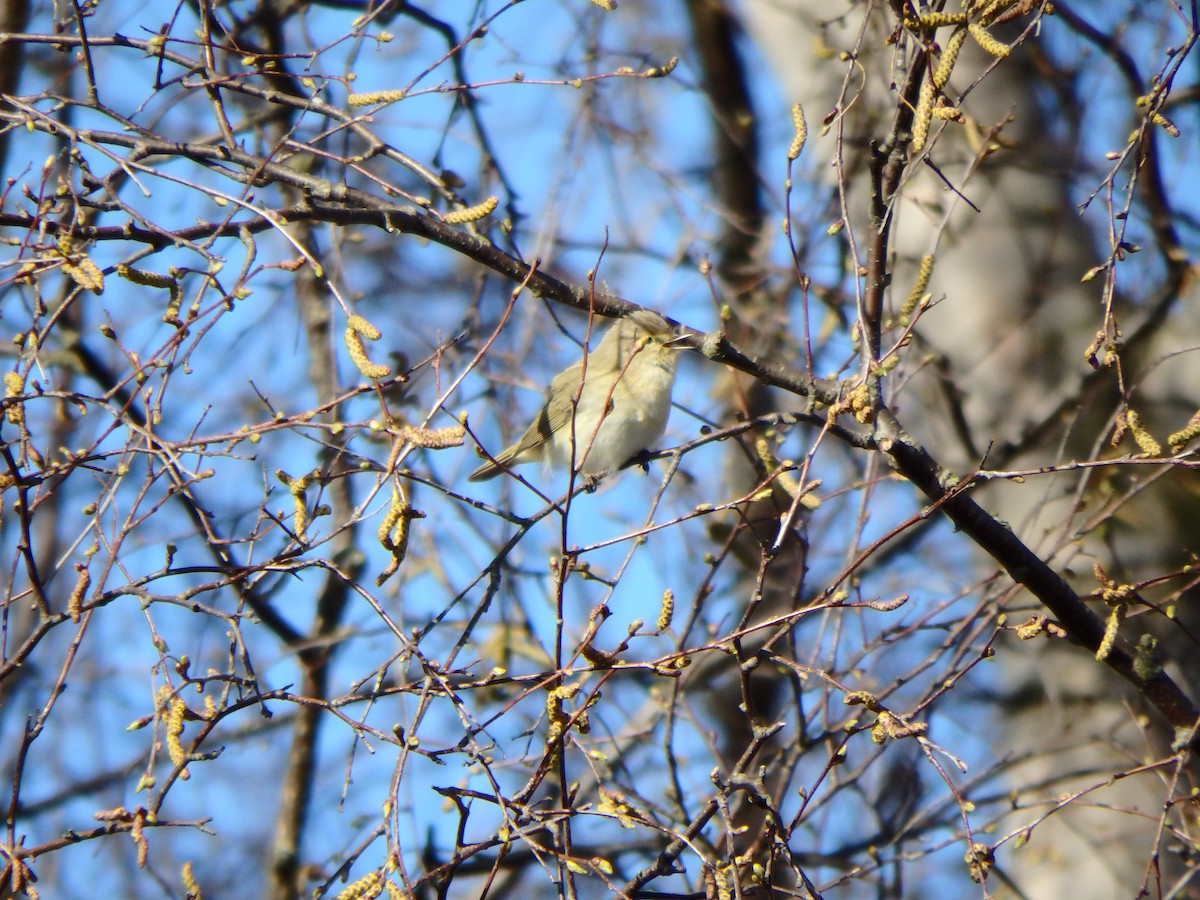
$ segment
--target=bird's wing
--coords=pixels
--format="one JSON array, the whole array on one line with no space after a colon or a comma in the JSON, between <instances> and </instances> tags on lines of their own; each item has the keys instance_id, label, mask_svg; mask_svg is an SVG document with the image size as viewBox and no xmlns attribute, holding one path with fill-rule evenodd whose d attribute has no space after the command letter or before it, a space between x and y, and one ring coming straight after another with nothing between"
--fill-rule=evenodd
<instances>
[{"instance_id":1,"label":"bird's wing","mask_svg":"<svg viewBox=\"0 0 1200 900\"><path fill-rule=\"evenodd\" d=\"M572 400L579 390L583 367L581 361L572 365L554 377L546 393L547 402L521 442L525 443L526 438L541 437L534 443L540 443L556 432L567 427L573 404Z\"/></svg>"}]
</instances>

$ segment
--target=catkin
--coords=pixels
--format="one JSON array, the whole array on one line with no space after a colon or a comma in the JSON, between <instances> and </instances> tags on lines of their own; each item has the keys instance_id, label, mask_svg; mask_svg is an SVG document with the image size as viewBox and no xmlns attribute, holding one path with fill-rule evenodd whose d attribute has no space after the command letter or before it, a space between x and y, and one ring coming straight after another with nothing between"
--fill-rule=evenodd
<instances>
[{"instance_id":1,"label":"catkin","mask_svg":"<svg viewBox=\"0 0 1200 900\"><path fill-rule=\"evenodd\" d=\"M788 151L787 160L792 161L798 158L807 140L807 125L801 104L797 103L792 106L792 114L794 126L794 137Z\"/></svg>"},{"instance_id":2,"label":"catkin","mask_svg":"<svg viewBox=\"0 0 1200 900\"><path fill-rule=\"evenodd\" d=\"M349 94L348 103L351 107L364 106L403 100L407 93L403 90L387 90L381 91Z\"/></svg>"},{"instance_id":3,"label":"catkin","mask_svg":"<svg viewBox=\"0 0 1200 900\"><path fill-rule=\"evenodd\" d=\"M495 196L491 196L479 204L447 213L444 217L445 222L452 225L463 224L479 220L491 214L496 209L499 199Z\"/></svg>"},{"instance_id":4,"label":"catkin","mask_svg":"<svg viewBox=\"0 0 1200 900\"><path fill-rule=\"evenodd\" d=\"M391 371L389 366L372 363L368 356L362 339L377 340L381 337L381 332L363 317L357 315L353 315L348 318L344 339L351 359L362 374L373 381L386 377Z\"/></svg>"}]
</instances>

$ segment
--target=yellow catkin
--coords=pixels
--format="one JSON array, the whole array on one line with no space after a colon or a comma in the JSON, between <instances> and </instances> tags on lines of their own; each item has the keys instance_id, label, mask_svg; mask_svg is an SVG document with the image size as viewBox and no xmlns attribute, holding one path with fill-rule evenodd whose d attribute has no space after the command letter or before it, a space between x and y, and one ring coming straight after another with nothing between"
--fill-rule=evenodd
<instances>
[{"instance_id":1,"label":"yellow catkin","mask_svg":"<svg viewBox=\"0 0 1200 900\"><path fill-rule=\"evenodd\" d=\"M933 30L942 27L964 24L967 20L967 14L962 12L958 13L942 13L927 13L914 18L906 19L905 23L907 27L923 30Z\"/></svg>"},{"instance_id":2,"label":"yellow catkin","mask_svg":"<svg viewBox=\"0 0 1200 900\"><path fill-rule=\"evenodd\" d=\"M656 624L657 630L661 632L670 628L673 619L675 600L673 592L670 588L663 591L660 612Z\"/></svg>"},{"instance_id":3,"label":"yellow catkin","mask_svg":"<svg viewBox=\"0 0 1200 900\"><path fill-rule=\"evenodd\" d=\"M5 398L11 398L21 395L24 391L24 378L19 373L11 371L4 374L3 378L5 389ZM24 422L24 410L22 405L18 402L7 407L5 412L7 420L12 424L19 425Z\"/></svg>"},{"instance_id":4,"label":"yellow catkin","mask_svg":"<svg viewBox=\"0 0 1200 900\"><path fill-rule=\"evenodd\" d=\"M381 546L392 554L398 562L402 562L406 554L409 538L409 523L417 516L408 502L397 497L393 499L393 503L386 514L378 532L378 536Z\"/></svg>"},{"instance_id":5,"label":"yellow catkin","mask_svg":"<svg viewBox=\"0 0 1200 900\"><path fill-rule=\"evenodd\" d=\"M384 570L376 579L376 584L381 585L397 571L405 559L409 542L411 520L425 518L425 513L412 508L411 504L398 492L394 492L391 506L385 515L377 533L378 539L382 547L392 555L392 559Z\"/></svg>"},{"instance_id":6,"label":"yellow catkin","mask_svg":"<svg viewBox=\"0 0 1200 900\"><path fill-rule=\"evenodd\" d=\"M386 90L381 91L362 93L351 93L348 98L348 105L352 107L364 106L398 101L404 99L406 95L405 90Z\"/></svg>"},{"instance_id":7,"label":"yellow catkin","mask_svg":"<svg viewBox=\"0 0 1200 900\"><path fill-rule=\"evenodd\" d=\"M1047 616L1033 616L1027 621L1015 627L1015 633L1020 640L1031 640L1039 636L1046 631Z\"/></svg>"},{"instance_id":8,"label":"yellow catkin","mask_svg":"<svg viewBox=\"0 0 1200 900\"><path fill-rule=\"evenodd\" d=\"M729 881L736 876L736 871L732 865L719 865L714 871L713 875L716 892L717 900L732 900L733 895L729 886Z\"/></svg>"},{"instance_id":9,"label":"yellow catkin","mask_svg":"<svg viewBox=\"0 0 1200 900\"><path fill-rule=\"evenodd\" d=\"M1133 588L1128 585L1118 584L1104 569L1099 562L1093 562L1093 574L1101 588L1100 597L1111 609L1106 625L1105 633L1096 652L1096 659L1101 662L1107 657L1116 641L1120 625L1124 618L1133 594ZM1128 414L1136 419L1136 415L1131 410Z\"/></svg>"},{"instance_id":10,"label":"yellow catkin","mask_svg":"<svg viewBox=\"0 0 1200 900\"><path fill-rule=\"evenodd\" d=\"M847 394L846 399L850 410L858 422L862 424L869 424L873 418L873 411L869 387L864 383L856 386Z\"/></svg>"},{"instance_id":11,"label":"yellow catkin","mask_svg":"<svg viewBox=\"0 0 1200 900\"><path fill-rule=\"evenodd\" d=\"M307 538L306 531L308 520L306 497L301 493L292 493L294 509L293 514L293 531L297 539L302 542L306 542Z\"/></svg>"},{"instance_id":12,"label":"yellow catkin","mask_svg":"<svg viewBox=\"0 0 1200 900\"><path fill-rule=\"evenodd\" d=\"M593 4L607 11L613 11L618 8L615 0L590 0Z\"/></svg>"},{"instance_id":13,"label":"yellow catkin","mask_svg":"<svg viewBox=\"0 0 1200 900\"><path fill-rule=\"evenodd\" d=\"M167 685L159 689L159 703L163 718L166 744L169 756L173 764L179 767L183 767L188 758L187 751L183 748L181 739L184 727L185 704ZM182 768L181 777L186 779L187 768Z\"/></svg>"},{"instance_id":14,"label":"yellow catkin","mask_svg":"<svg viewBox=\"0 0 1200 900\"><path fill-rule=\"evenodd\" d=\"M390 373L390 366L372 363L367 354L363 342L363 336L372 341L380 339L381 334L378 329L361 316L352 315L348 320L344 338L351 359L362 374L372 380L384 378Z\"/></svg>"},{"instance_id":15,"label":"yellow catkin","mask_svg":"<svg viewBox=\"0 0 1200 900\"><path fill-rule=\"evenodd\" d=\"M546 713L548 725L546 743L551 758L557 760L560 749L559 743L570 720L570 715L564 708L563 701L574 697L580 690L579 685L563 685L552 689L547 692L546 706Z\"/></svg>"},{"instance_id":16,"label":"yellow catkin","mask_svg":"<svg viewBox=\"0 0 1200 900\"><path fill-rule=\"evenodd\" d=\"M179 326L183 324L179 316L179 312L181 307L183 296L183 291L181 285L176 284L171 286L167 308L162 318L162 322L175 326Z\"/></svg>"},{"instance_id":17,"label":"yellow catkin","mask_svg":"<svg viewBox=\"0 0 1200 900\"><path fill-rule=\"evenodd\" d=\"M562 708L562 701L552 694L547 698L546 709L548 725L547 736L547 746L553 748L562 734L569 718Z\"/></svg>"},{"instance_id":18,"label":"yellow catkin","mask_svg":"<svg viewBox=\"0 0 1200 900\"><path fill-rule=\"evenodd\" d=\"M794 126L794 137L788 151L787 160L792 161L798 158L804 147L807 139L807 124L801 104L797 103L792 106L792 115Z\"/></svg>"},{"instance_id":19,"label":"yellow catkin","mask_svg":"<svg viewBox=\"0 0 1200 900\"><path fill-rule=\"evenodd\" d=\"M144 809L138 809L133 815L130 825L130 836L137 848L136 861L139 869L144 869L148 859L148 842L144 833L144 829L146 821L146 813Z\"/></svg>"},{"instance_id":20,"label":"yellow catkin","mask_svg":"<svg viewBox=\"0 0 1200 900\"><path fill-rule=\"evenodd\" d=\"M924 148L926 143L934 105L935 91L933 84L928 81L922 84L918 102L914 116L913 127L912 150L919 153Z\"/></svg>"},{"instance_id":21,"label":"yellow catkin","mask_svg":"<svg viewBox=\"0 0 1200 900\"><path fill-rule=\"evenodd\" d=\"M349 885L336 895L336 900L374 900L384 887L384 879L380 872L371 872Z\"/></svg>"},{"instance_id":22,"label":"yellow catkin","mask_svg":"<svg viewBox=\"0 0 1200 900\"><path fill-rule=\"evenodd\" d=\"M1175 138L1180 137L1181 133L1178 127L1169 119L1160 113L1156 112L1149 116L1151 123L1162 128L1171 136Z\"/></svg>"},{"instance_id":23,"label":"yellow catkin","mask_svg":"<svg viewBox=\"0 0 1200 900\"><path fill-rule=\"evenodd\" d=\"M347 321L347 327L356 333L372 341L378 340L381 336L380 330L363 317L359 315L351 315Z\"/></svg>"},{"instance_id":24,"label":"yellow catkin","mask_svg":"<svg viewBox=\"0 0 1200 900\"><path fill-rule=\"evenodd\" d=\"M961 28L954 31L943 49L938 65L933 74L932 79L934 87L940 91L947 85L958 56L965 41L967 32Z\"/></svg>"},{"instance_id":25,"label":"yellow catkin","mask_svg":"<svg viewBox=\"0 0 1200 900\"><path fill-rule=\"evenodd\" d=\"M886 743L889 737L892 737L895 726L895 720L893 714L885 710L879 714L879 716L871 731L872 741L878 745L882 745Z\"/></svg>"},{"instance_id":26,"label":"yellow catkin","mask_svg":"<svg viewBox=\"0 0 1200 900\"><path fill-rule=\"evenodd\" d=\"M377 537L381 545L390 552L394 547L393 530L401 517L402 503L394 502L385 515L377 533Z\"/></svg>"},{"instance_id":27,"label":"yellow catkin","mask_svg":"<svg viewBox=\"0 0 1200 900\"><path fill-rule=\"evenodd\" d=\"M899 321L904 326L910 324L912 315L925 295L934 266L935 258L934 254L928 254L922 257L915 282L899 312Z\"/></svg>"},{"instance_id":28,"label":"yellow catkin","mask_svg":"<svg viewBox=\"0 0 1200 900\"><path fill-rule=\"evenodd\" d=\"M992 36L983 26L977 23L969 23L967 27L971 36L982 49L996 57L1001 58L1007 57L1010 53L1010 47Z\"/></svg>"},{"instance_id":29,"label":"yellow catkin","mask_svg":"<svg viewBox=\"0 0 1200 900\"><path fill-rule=\"evenodd\" d=\"M463 446L465 437L465 429L462 425L450 426L438 429L429 429L406 425L399 428L396 433L398 438L419 447L426 449L444 449Z\"/></svg>"},{"instance_id":30,"label":"yellow catkin","mask_svg":"<svg viewBox=\"0 0 1200 900\"><path fill-rule=\"evenodd\" d=\"M986 2L972 4L971 15L984 25L991 24L1002 13L1013 5L1013 0L986 0Z\"/></svg>"},{"instance_id":31,"label":"yellow catkin","mask_svg":"<svg viewBox=\"0 0 1200 900\"><path fill-rule=\"evenodd\" d=\"M1142 423L1137 412L1131 409L1127 413L1126 417L1128 428L1139 448L1147 456L1156 457L1162 455L1162 449L1159 443L1151 436Z\"/></svg>"},{"instance_id":32,"label":"yellow catkin","mask_svg":"<svg viewBox=\"0 0 1200 900\"><path fill-rule=\"evenodd\" d=\"M476 221L489 215L496 209L499 199L495 196L491 196L484 201L473 206L448 213L444 216L444 221L448 224L456 225Z\"/></svg>"},{"instance_id":33,"label":"yellow catkin","mask_svg":"<svg viewBox=\"0 0 1200 900\"><path fill-rule=\"evenodd\" d=\"M981 842L974 842L964 856L964 860L968 865L970 877L976 883L982 884L987 878L995 863L994 850Z\"/></svg>"},{"instance_id":34,"label":"yellow catkin","mask_svg":"<svg viewBox=\"0 0 1200 900\"><path fill-rule=\"evenodd\" d=\"M1119 627L1124 617L1125 605L1118 605L1112 609L1106 624L1105 633L1096 652L1096 659L1101 662L1105 660L1113 648L1119 631Z\"/></svg>"},{"instance_id":35,"label":"yellow catkin","mask_svg":"<svg viewBox=\"0 0 1200 900\"><path fill-rule=\"evenodd\" d=\"M122 263L117 266L116 271L119 277L139 285L163 289L170 289L178 283L172 277L155 272L137 269Z\"/></svg>"},{"instance_id":36,"label":"yellow catkin","mask_svg":"<svg viewBox=\"0 0 1200 900\"><path fill-rule=\"evenodd\" d=\"M104 290L104 276L100 269L88 257L83 257L75 262L69 262L64 265L64 271L82 288L93 291L97 295L102 294Z\"/></svg>"},{"instance_id":37,"label":"yellow catkin","mask_svg":"<svg viewBox=\"0 0 1200 900\"><path fill-rule=\"evenodd\" d=\"M774 455L771 445L765 437L760 435L755 440L755 450L766 471L775 476L774 486L781 488L790 496L794 497L799 492L801 487L797 479L788 472L780 471L783 467ZM771 488L767 488L762 493L762 497L770 496Z\"/></svg>"},{"instance_id":38,"label":"yellow catkin","mask_svg":"<svg viewBox=\"0 0 1200 900\"><path fill-rule=\"evenodd\" d=\"M280 470L279 474L283 476L291 494L295 497L303 497L307 489L313 482L313 475L310 473L298 478L291 478Z\"/></svg>"},{"instance_id":39,"label":"yellow catkin","mask_svg":"<svg viewBox=\"0 0 1200 900\"><path fill-rule=\"evenodd\" d=\"M675 70L679 62L679 57L671 57L662 67L649 67L641 73L642 77L651 78L658 78L665 77Z\"/></svg>"},{"instance_id":40,"label":"yellow catkin","mask_svg":"<svg viewBox=\"0 0 1200 900\"><path fill-rule=\"evenodd\" d=\"M307 474L298 478L293 478L281 469L275 472L276 478L283 484L288 487L289 493L293 500L293 530L297 538L303 542L306 538L306 529L308 521L307 500L306 490L312 484L314 477L312 473Z\"/></svg>"},{"instance_id":41,"label":"yellow catkin","mask_svg":"<svg viewBox=\"0 0 1200 900\"><path fill-rule=\"evenodd\" d=\"M83 601L91 582L90 572L86 566L76 563L77 579L68 601L68 611L73 623L79 623L81 616Z\"/></svg>"},{"instance_id":42,"label":"yellow catkin","mask_svg":"<svg viewBox=\"0 0 1200 900\"><path fill-rule=\"evenodd\" d=\"M187 893L188 900L203 900L202 892L194 876L192 862L188 861L183 864L181 875L184 886Z\"/></svg>"},{"instance_id":43,"label":"yellow catkin","mask_svg":"<svg viewBox=\"0 0 1200 900\"><path fill-rule=\"evenodd\" d=\"M1173 433L1168 438L1168 443L1173 453L1179 453L1189 441L1200 435L1200 411L1196 411L1182 430Z\"/></svg>"},{"instance_id":44,"label":"yellow catkin","mask_svg":"<svg viewBox=\"0 0 1200 900\"><path fill-rule=\"evenodd\" d=\"M860 705L877 714L883 709L876 696L865 690L848 692L843 698L843 704L849 706L855 706Z\"/></svg>"},{"instance_id":45,"label":"yellow catkin","mask_svg":"<svg viewBox=\"0 0 1200 900\"><path fill-rule=\"evenodd\" d=\"M823 501L815 492L822 484L822 479L815 479L806 484L800 498L800 502L803 507L809 510L815 510L821 507Z\"/></svg>"}]
</instances>

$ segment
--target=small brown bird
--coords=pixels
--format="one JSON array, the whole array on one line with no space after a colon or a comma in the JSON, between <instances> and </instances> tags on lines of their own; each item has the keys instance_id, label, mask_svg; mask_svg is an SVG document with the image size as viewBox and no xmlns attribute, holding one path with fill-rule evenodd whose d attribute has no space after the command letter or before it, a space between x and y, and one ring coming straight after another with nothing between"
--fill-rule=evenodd
<instances>
[{"instance_id":1,"label":"small brown bird","mask_svg":"<svg viewBox=\"0 0 1200 900\"><path fill-rule=\"evenodd\" d=\"M571 466L584 474L594 475L615 469L655 443L664 432L669 412L678 350L671 346L672 328L661 316L648 310L640 310L615 322L585 359L574 364L555 376L546 392L544 406L519 441L473 471L468 480L481 481L495 477L512 466L538 461Z\"/></svg>"}]
</instances>

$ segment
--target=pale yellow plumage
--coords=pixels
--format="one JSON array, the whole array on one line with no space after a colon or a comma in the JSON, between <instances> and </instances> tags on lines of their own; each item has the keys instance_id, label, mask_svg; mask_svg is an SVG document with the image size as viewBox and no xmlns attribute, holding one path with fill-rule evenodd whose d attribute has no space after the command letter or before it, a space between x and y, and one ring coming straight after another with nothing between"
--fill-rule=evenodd
<instances>
[{"instance_id":1,"label":"pale yellow plumage","mask_svg":"<svg viewBox=\"0 0 1200 900\"><path fill-rule=\"evenodd\" d=\"M640 310L614 323L584 361L577 362L556 376L548 387L544 406L520 440L471 472L470 481L482 481L495 477L512 466L547 459L556 465L570 464L588 476L615 469L655 443L662 436L668 417L678 351L669 346L672 328L662 317L648 310Z\"/></svg>"}]
</instances>

